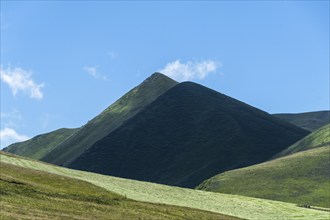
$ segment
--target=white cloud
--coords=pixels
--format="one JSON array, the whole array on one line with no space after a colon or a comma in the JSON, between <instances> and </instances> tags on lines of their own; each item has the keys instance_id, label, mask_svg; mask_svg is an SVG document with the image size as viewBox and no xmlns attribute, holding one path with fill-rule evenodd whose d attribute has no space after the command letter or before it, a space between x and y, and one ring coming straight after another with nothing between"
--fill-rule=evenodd
<instances>
[{"instance_id":1,"label":"white cloud","mask_svg":"<svg viewBox=\"0 0 330 220\"><path fill-rule=\"evenodd\" d=\"M38 99L42 99L43 98L43 94L41 90L44 86L44 83L39 84L35 83L31 77L32 73L31 71L28 71L18 67L13 68L9 67L5 69L1 66L0 74L1 80L5 83L10 87L12 91L14 96L20 91L29 95L30 98Z\"/></svg>"},{"instance_id":2,"label":"white cloud","mask_svg":"<svg viewBox=\"0 0 330 220\"><path fill-rule=\"evenodd\" d=\"M94 77L96 79L107 80L107 77L98 73L97 68L97 67L84 66L83 69L86 72L90 75Z\"/></svg>"},{"instance_id":3,"label":"white cloud","mask_svg":"<svg viewBox=\"0 0 330 220\"><path fill-rule=\"evenodd\" d=\"M14 129L6 127L7 128L3 128L5 129L0 130L0 147L1 149L8 146L9 145L13 143L18 142L24 141L29 139L29 137L25 135L18 134Z\"/></svg>"},{"instance_id":4,"label":"white cloud","mask_svg":"<svg viewBox=\"0 0 330 220\"><path fill-rule=\"evenodd\" d=\"M158 71L178 81L184 81L196 79L203 79L209 75L211 73L216 71L218 67L221 67L222 65L220 62L212 60L207 60L199 62L195 62L189 61L185 63L181 63L179 59L175 61L167 64L163 69Z\"/></svg>"}]
</instances>

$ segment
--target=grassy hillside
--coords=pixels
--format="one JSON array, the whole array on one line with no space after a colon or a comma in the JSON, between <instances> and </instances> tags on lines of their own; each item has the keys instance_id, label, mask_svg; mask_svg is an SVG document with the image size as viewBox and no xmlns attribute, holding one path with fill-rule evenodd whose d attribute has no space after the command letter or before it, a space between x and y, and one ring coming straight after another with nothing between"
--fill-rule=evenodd
<instances>
[{"instance_id":1,"label":"grassy hillside","mask_svg":"<svg viewBox=\"0 0 330 220\"><path fill-rule=\"evenodd\" d=\"M330 123L330 111L319 111L315 112L310 112L294 114L275 114L273 115L279 118L302 128L310 131L314 131L327 124Z\"/></svg>"},{"instance_id":2,"label":"grassy hillside","mask_svg":"<svg viewBox=\"0 0 330 220\"><path fill-rule=\"evenodd\" d=\"M30 139L26 141L15 143L3 149L3 151L4 151L19 155L35 159L39 159L41 158L51 151L60 143L69 137L79 129L71 129L63 128L51 132L39 135Z\"/></svg>"},{"instance_id":3,"label":"grassy hillside","mask_svg":"<svg viewBox=\"0 0 330 220\"><path fill-rule=\"evenodd\" d=\"M116 194L87 182L59 175L49 173L42 171L25 168L1 162L0 187L1 185L1 207L0 218L3 219L185 219L239 219L237 218L210 212L188 208L175 206L155 204L135 201L128 199L121 195Z\"/></svg>"},{"instance_id":4,"label":"grassy hillside","mask_svg":"<svg viewBox=\"0 0 330 220\"><path fill-rule=\"evenodd\" d=\"M42 190L51 188L53 194L59 193L53 190L60 189L68 191L73 191L69 193L70 202L78 201L80 204L84 204L86 200L91 202L88 207L82 205L81 209L74 204L72 205L65 203L65 210L76 208L80 210L85 208L87 212L98 212L90 204L95 201L103 202L101 201L118 203L109 207L105 208L106 212L111 213L107 208L112 208L120 213L120 204L125 204L125 199L112 193L126 196L129 199L140 201L162 204L166 204L210 211L238 217L245 219L258 220L284 219L298 220L323 220L328 219L329 212L322 211L304 208L299 207L295 204L286 203L240 196L194 190L144 182L118 178L114 177L80 171L72 170L14 156L10 155L0 154L2 164L3 163L50 173L73 178L74 184L67 179L64 180L69 184L64 184L64 189L57 185L52 189L53 186L44 185L40 182L41 188L36 190ZM82 180L90 183L112 192L111 194L107 194L97 188L77 181ZM142 207L147 216L149 207L141 205L137 207ZM80 194L80 190L84 192L80 199L75 196L75 191ZM99 198L95 199L95 195L102 195L104 200ZM18 213L23 212L25 208L15 211ZM52 213L52 209L47 208L47 213ZM25 205L29 206L33 206L33 202ZM65 198L59 198L55 200L60 201ZM35 205L33 211L40 206ZM80 186L88 188L81 190ZM78 210L75 215L81 214ZM50 195L44 195L46 199ZM128 214L130 210L125 209ZM161 208L159 208L159 213L161 213ZM98 213L102 215L102 210ZM73 212L69 210L69 215ZM54 180L55 184L59 184ZM30 178L29 175L25 178ZM84 203L79 202L84 200ZM5 190L0 192L6 192ZM175 208L175 212L178 212Z\"/></svg>"},{"instance_id":5,"label":"grassy hillside","mask_svg":"<svg viewBox=\"0 0 330 220\"><path fill-rule=\"evenodd\" d=\"M44 161L60 165L66 165L76 158L96 142L123 124L127 120L135 115L153 101L160 95L172 87L177 84L177 82L159 73L155 73L138 86L127 93L80 129L80 130L57 146L54 150L41 159Z\"/></svg>"},{"instance_id":6,"label":"grassy hillside","mask_svg":"<svg viewBox=\"0 0 330 220\"><path fill-rule=\"evenodd\" d=\"M301 151L303 151L319 147L325 146L330 144L330 124L327 124L311 134L299 141L294 144L288 148L284 150L272 158L276 158L284 156Z\"/></svg>"},{"instance_id":7,"label":"grassy hillside","mask_svg":"<svg viewBox=\"0 0 330 220\"><path fill-rule=\"evenodd\" d=\"M203 182L197 189L248 196L282 201L295 203L326 207L330 208L330 146L329 145L322 147L300 152L274 160L256 165L223 173Z\"/></svg>"},{"instance_id":8,"label":"grassy hillside","mask_svg":"<svg viewBox=\"0 0 330 220\"><path fill-rule=\"evenodd\" d=\"M72 168L115 176L184 187L195 187L203 181L221 172L262 162L268 159L308 134L308 132L278 119L260 110L200 85L188 81L177 85L169 90L134 117L129 120L116 130L96 143L68 166Z\"/></svg>"}]
</instances>

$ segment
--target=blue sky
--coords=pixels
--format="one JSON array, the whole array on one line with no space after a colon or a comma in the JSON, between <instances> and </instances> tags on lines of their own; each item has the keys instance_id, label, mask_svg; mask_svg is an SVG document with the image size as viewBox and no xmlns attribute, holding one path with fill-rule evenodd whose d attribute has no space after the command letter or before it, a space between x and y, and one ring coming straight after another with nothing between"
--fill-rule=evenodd
<instances>
[{"instance_id":1,"label":"blue sky","mask_svg":"<svg viewBox=\"0 0 330 220\"><path fill-rule=\"evenodd\" d=\"M11 143L63 127L79 127L95 116L130 89L140 83L152 73L160 70L180 81L188 80L196 82L233 97L270 113L294 113L329 109L329 1L298 1L282 2L278 1L246 2L239 1L231 2L223 1L195 2L183 1L153 2L69 1L1 1L1 146L4 147Z\"/></svg>"}]
</instances>

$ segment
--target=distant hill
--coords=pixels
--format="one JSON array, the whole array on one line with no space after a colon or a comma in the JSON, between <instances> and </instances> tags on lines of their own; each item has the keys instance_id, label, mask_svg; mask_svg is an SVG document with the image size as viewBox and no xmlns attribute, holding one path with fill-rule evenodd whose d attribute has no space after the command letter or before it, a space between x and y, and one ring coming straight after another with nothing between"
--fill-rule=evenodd
<instances>
[{"instance_id":1,"label":"distant hill","mask_svg":"<svg viewBox=\"0 0 330 220\"><path fill-rule=\"evenodd\" d=\"M273 157L274 158L282 157L291 154L301 151L303 151L324 146L329 145L330 141L330 124L327 124L306 137L281 152Z\"/></svg>"},{"instance_id":2,"label":"distant hill","mask_svg":"<svg viewBox=\"0 0 330 220\"><path fill-rule=\"evenodd\" d=\"M24 156L35 159L39 159L41 158L51 151L60 143L69 137L79 129L74 129L62 128L57 130L47 133L36 136L26 141L15 143L3 149L3 151L8 152L19 155Z\"/></svg>"},{"instance_id":3,"label":"distant hill","mask_svg":"<svg viewBox=\"0 0 330 220\"><path fill-rule=\"evenodd\" d=\"M85 151L99 140L101 139L119 127L127 120L128 120L142 110L159 96L177 84L177 82L159 73L155 73L139 85L131 90L97 116L91 120L72 136L61 143L51 152L42 158L43 161L65 166L78 157Z\"/></svg>"},{"instance_id":4,"label":"distant hill","mask_svg":"<svg viewBox=\"0 0 330 220\"><path fill-rule=\"evenodd\" d=\"M222 94L197 84L189 82L185 82L177 85L167 91L144 109L129 120L90 147L76 159L66 166L71 168L78 169L110 175L127 178L185 187L195 187L203 181L217 174L228 170L247 166L265 161L308 134L307 131L282 121L260 110Z\"/></svg>"},{"instance_id":5,"label":"distant hill","mask_svg":"<svg viewBox=\"0 0 330 220\"><path fill-rule=\"evenodd\" d=\"M252 166L225 172L215 176L205 181L196 188L210 191L234 194L281 201L325 207L330 207L329 193L330 185L330 153L329 126L326 126L318 131L313 133L301 141L288 148L293 150L290 155L282 157L263 163ZM329 138L324 139L325 135ZM297 150L300 152L293 153ZM309 148L307 144L311 144ZM314 146L321 146L316 148Z\"/></svg>"},{"instance_id":6,"label":"distant hill","mask_svg":"<svg viewBox=\"0 0 330 220\"><path fill-rule=\"evenodd\" d=\"M274 116L300 127L309 131L314 131L327 124L330 123L330 111L318 111L316 112L310 112L294 114L274 114Z\"/></svg>"}]
</instances>

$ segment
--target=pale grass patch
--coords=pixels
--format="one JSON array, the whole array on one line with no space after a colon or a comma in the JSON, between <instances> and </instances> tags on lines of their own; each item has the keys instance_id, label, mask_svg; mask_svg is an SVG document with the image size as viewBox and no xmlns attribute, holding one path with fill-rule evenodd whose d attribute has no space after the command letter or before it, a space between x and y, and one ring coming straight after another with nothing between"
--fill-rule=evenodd
<instances>
[{"instance_id":1,"label":"pale grass patch","mask_svg":"<svg viewBox=\"0 0 330 220\"><path fill-rule=\"evenodd\" d=\"M123 195L133 200L155 203L160 203L193 208L234 216L245 219L258 220L265 220L276 219L281 220L285 219L296 220L329 220L329 212L322 211L304 208L299 207L295 204L255 198L195 190L163 185L108 176L69 169L31 160L24 159L19 157L14 157L1 154L1 162L7 163L27 168L39 170L61 175L86 181L118 194Z\"/></svg>"}]
</instances>

